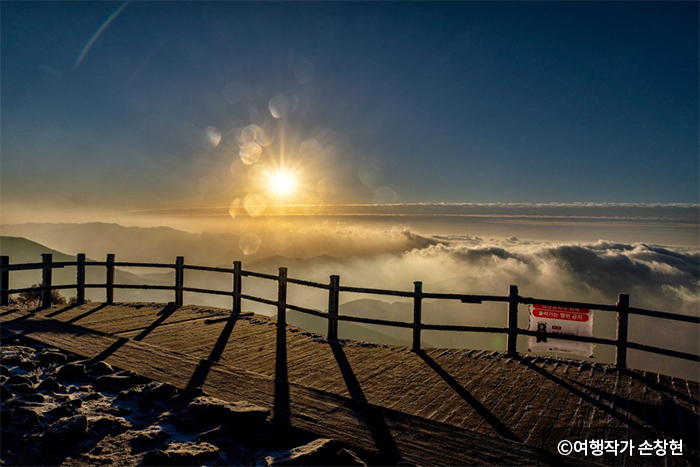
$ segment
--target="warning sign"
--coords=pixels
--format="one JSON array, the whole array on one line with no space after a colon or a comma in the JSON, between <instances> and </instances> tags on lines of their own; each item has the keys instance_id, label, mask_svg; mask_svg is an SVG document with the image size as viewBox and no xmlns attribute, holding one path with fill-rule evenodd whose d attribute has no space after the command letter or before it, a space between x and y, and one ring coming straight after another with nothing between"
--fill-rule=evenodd
<instances>
[{"instance_id":1,"label":"warning sign","mask_svg":"<svg viewBox=\"0 0 700 467\"><path fill-rule=\"evenodd\" d=\"M551 337L552 334L563 334L592 337L593 333L593 310L588 309L537 304L531 304L529 315L529 330L542 333L542 336L529 336L529 350L534 351L564 352L582 356L589 357L593 355L593 344L568 340L558 339Z\"/></svg>"}]
</instances>

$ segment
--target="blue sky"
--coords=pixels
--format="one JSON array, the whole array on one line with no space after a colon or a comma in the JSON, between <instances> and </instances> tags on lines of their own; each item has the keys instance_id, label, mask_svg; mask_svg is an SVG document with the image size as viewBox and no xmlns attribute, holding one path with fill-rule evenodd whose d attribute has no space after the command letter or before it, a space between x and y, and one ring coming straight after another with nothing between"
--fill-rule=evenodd
<instances>
[{"instance_id":1,"label":"blue sky","mask_svg":"<svg viewBox=\"0 0 700 467\"><path fill-rule=\"evenodd\" d=\"M119 209L225 205L253 190L232 137L236 129L255 124L270 130L275 140L263 150L260 162L278 167L281 158L298 169L306 191L314 192L322 179L334 187L321 193L323 203L373 202L384 187L379 200L407 202L699 202L698 4L694 2L568 2L330 3L134 2L127 4L78 61L93 35L123 2L2 2L2 160L2 196L4 209L36 205ZM282 119L270 115L269 100L281 94L291 106ZM216 148L201 142L206 127L223 135ZM314 139L318 145L317 155L304 154L301 143Z\"/></svg>"}]
</instances>

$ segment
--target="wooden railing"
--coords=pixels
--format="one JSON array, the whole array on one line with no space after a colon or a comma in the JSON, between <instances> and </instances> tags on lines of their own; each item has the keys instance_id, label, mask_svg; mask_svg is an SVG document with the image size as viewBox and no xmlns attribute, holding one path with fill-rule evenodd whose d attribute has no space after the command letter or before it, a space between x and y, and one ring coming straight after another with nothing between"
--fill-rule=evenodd
<instances>
[{"instance_id":1,"label":"wooden railing","mask_svg":"<svg viewBox=\"0 0 700 467\"><path fill-rule=\"evenodd\" d=\"M620 369L627 369L627 349L633 349L698 362L699 355L628 341L629 315L633 314L681 322L700 324L700 317L630 307L628 294L620 294L616 304L599 304L541 299L519 296L518 286L510 285L508 296L476 295L424 292L420 281L414 283L414 291L402 291L342 286L338 275L332 275L328 284L290 278L286 267L280 267L277 275L242 270L241 261L234 261L232 268L186 265L183 257L177 257L174 264L156 263L116 262L114 254L108 254L105 262L86 261L85 254L78 254L74 262L52 262L52 254L43 254L41 263L10 264L9 256L0 256L0 306L8 306L10 295L26 292L40 292L42 296L42 307L51 307L51 294L53 290L77 289L76 304L85 304L85 290L91 288L104 288L106 292L106 303L114 303L114 289L174 290L174 304L182 307L184 292L219 295L232 297L232 313L241 314L241 301L244 299L276 307L278 325L286 326L286 311L290 310L325 318L328 325L327 338L332 341L338 340L338 322L343 321L413 329L412 350L419 350L421 346L421 330L432 330L507 334L506 354L511 357L517 356L516 344L518 335L531 336L610 345L616 347L616 366ZM518 328L518 308L519 304L537 304L592 309L617 313L616 339L556 334ZM508 314L507 328L495 327L437 324L426 324L422 322L422 303L424 299L458 300L464 303L479 304L486 302L502 302L507 304ZM413 298L413 321L409 322L341 315L338 313L340 292ZM116 267L169 268L175 270L175 285L142 285L114 284ZM321 311L287 303L287 284L292 284L328 290L328 311ZM204 289L184 286L184 270L205 271L232 275L232 291ZM253 277L277 282L278 296L276 301L243 293L242 277ZM42 284L38 287L10 289L10 271L42 270ZM76 266L76 284L66 285L53 285L52 280L52 269ZM92 284L86 283L85 267L106 267L106 283Z\"/></svg>"}]
</instances>

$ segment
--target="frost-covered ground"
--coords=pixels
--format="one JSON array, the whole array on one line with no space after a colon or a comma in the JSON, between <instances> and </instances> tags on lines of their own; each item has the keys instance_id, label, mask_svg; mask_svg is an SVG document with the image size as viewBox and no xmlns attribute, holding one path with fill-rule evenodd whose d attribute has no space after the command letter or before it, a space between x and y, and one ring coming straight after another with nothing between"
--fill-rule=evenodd
<instances>
[{"instance_id":1,"label":"frost-covered ground","mask_svg":"<svg viewBox=\"0 0 700 467\"><path fill-rule=\"evenodd\" d=\"M4 465L202 465L365 465L358 455L337 441L317 438L310 434L275 426L267 409L242 402L231 403L210 397L199 388L183 391L171 385L150 380L129 371L120 371L101 361L84 360L77 356L16 335L3 334L0 374L2 403L0 424L2 431L1 460Z\"/></svg>"}]
</instances>

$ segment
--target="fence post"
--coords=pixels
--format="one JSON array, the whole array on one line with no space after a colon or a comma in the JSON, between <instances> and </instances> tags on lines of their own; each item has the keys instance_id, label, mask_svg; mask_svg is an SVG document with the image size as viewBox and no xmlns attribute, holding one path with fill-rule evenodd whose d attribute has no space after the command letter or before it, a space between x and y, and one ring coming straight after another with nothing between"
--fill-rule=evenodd
<instances>
[{"instance_id":1,"label":"fence post","mask_svg":"<svg viewBox=\"0 0 700 467\"><path fill-rule=\"evenodd\" d=\"M337 319L339 307L339 285L340 277L337 275L330 275L328 311L329 315L328 320L328 325L327 340L335 342L338 340L338 321Z\"/></svg>"},{"instance_id":2,"label":"fence post","mask_svg":"<svg viewBox=\"0 0 700 467\"><path fill-rule=\"evenodd\" d=\"M180 256L176 257L175 270L175 305L179 307L183 305L183 297L184 275L184 257Z\"/></svg>"},{"instance_id":3,"label":"fence post","mask_svg":"<svg viewBox=\"0 0 700 467\"><path fill-rule=\"evenodd\" d=\"M628 312L629 304L629 294L619 294L617 305L617 312L616 353L616 367L620 370L625 370L627 367L626 361L627 361L628 324L629 316Z\"/></svg>"},{"instance_id":4,"label":"fence post","mask_svg":"<svg viewBox=\"0 0 700 467\"><path fill-rule=\"evenodd\" d=\"M507 352L507 357L515 357L517 354L517 348L516 348L518 333L518 302L519 304L518 286L514 285L510 285L509 290L508 321Z\"/></svg>"},{"instance_id":5,"label":"fence post","mask_svg":"<svg viewBox=\"0 0 700 467\"><path fill-rule=\"evenodd\" d=\"M277 325L281 327L286 326L286 311L287 289L287 275L288 271L286 267L279 267L278 290L278 308Z\"/></svg>"},{"instance_id":6,"label":"fence post","mask_svg":"<svg viewBox=\"0 0 700 467\"><path fill-rule=\"evenodd\" d=\"M421 346L421 329L419 326L421 325L422 303L422 282L417 280L414 284L414 313L413 322L414 326L413 331L413 344L412 349L414 352L420 350Z\"/></svg>"},{"instance_id":7,"label":"fence post","mask_svg":"<svg viewBox=\"0 0 700 467\"><path fill-rule=\"evenodd\" d=\"M112 304L114 300L114 270L115 254L108 254L106 261L106 304Z\"/></svg>"},{"instance_id":8,"label":"fence post","mask_svg":"<svg viewBox=\"0 0 700 467\"><path fill-rule=\"evenodd\" d=\"M76 270L77 276L77 280L76 293L77 297L76 304L81 305L85 303L85 263L86 255L82 253L79 253L76 258L77 263Z\"/></svg>"},{"instance_id":9,"label":"fence post","mask_svg":"<svg viewBox=\"0 0 700 467\"><path fill-rule=\"evenodd\" d=\"M42 287L49 288L42 292L42 308L49 308L51 305L51 298L52 292L51 288L52 284L52 271L51 267L52 259L52 254L42 254L42 262L44 265L42 269Z\"/></svg>"},{"instance_id":10,"label":"fence post","mask_svg":"<svg viewBox=\"0 0 700 467\"><path fill-rule=\"evenodd\" d=\"M2 270L0 273L0 306L9 306L9 294L6 292L10 289L9 284L9 270ZM0 256L0 266L9 266L9 256Z\"/></svg>"},{"instance_id":11,"label":"fence post","mask_svg":"<svg viewBox=\"0 0 700 467\"><path fill-rule=\"evenodd\" d=\"M242 266L241 261L233 261L234 268L233 285L233 303L232 312L239 314L241 313L241 296L240 296L242 288Z\"/></svg>"}]
</instances>

